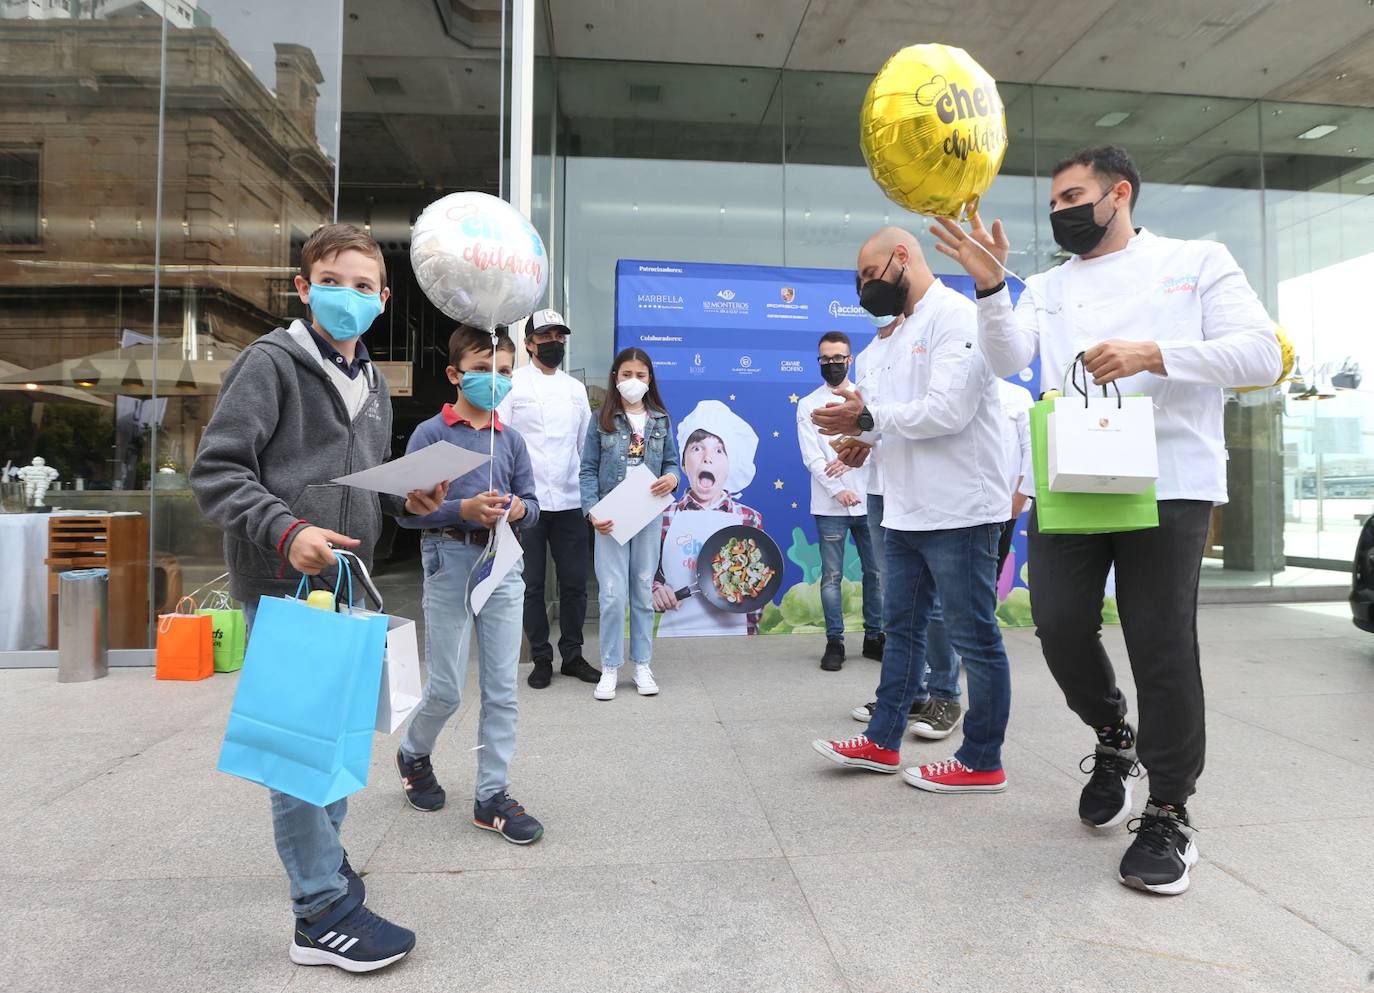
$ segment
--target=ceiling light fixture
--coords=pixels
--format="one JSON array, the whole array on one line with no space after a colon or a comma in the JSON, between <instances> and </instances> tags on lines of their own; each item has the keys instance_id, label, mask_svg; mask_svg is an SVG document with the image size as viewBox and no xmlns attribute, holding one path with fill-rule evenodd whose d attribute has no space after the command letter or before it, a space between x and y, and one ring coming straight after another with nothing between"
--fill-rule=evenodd
<instances>
[{"instance_id":1,"label":"ceiling light fixture","mask_svg":"<svg viewBox=\"0 0 1374 993\"><path fill-rule=\"evenodd\" d=\"M1321 124L1308 129L1300 134L1296 135L1296 138L1302 140L1316 140L1338 131L1338 126L1330 124Z\"/></svg>"},{"instance_id":2,"label":"ceiling light fixture","mask_svg":"<svg viewBox=\"0 0 1374 993\"><path fill-rule=\"evenodd\" d=\"M1126 120L1131 116L1129 112L1118 112L1106 113L1095 122L1095 126L1103 128L1111 128L1117 126Z\"/></svg>"}]
</instances>

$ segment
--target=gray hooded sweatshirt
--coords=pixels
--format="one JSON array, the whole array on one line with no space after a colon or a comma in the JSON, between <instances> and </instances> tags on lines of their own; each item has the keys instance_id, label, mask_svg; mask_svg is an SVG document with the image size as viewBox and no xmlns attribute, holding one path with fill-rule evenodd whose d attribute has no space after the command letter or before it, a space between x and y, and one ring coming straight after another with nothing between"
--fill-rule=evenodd
<instances>
[{"instance_id":1,"label":"gray hooded sweatshirt","mask_svg":"<svg viewBox=\"0 0 1374 993\"><path fill-rule=\"evenodd\" d=\"M301 577L287 563L288 548L305 526L290 530L298 519L360 540L356 553L369 565L381 530L382 512L403 515L403 500L329 482L332 478L378 465L390 456L391 406L386 381L370 362L364 366L370 392L357 416L350 420L343 398L319 363L282 327L250 344L227 371L216 407L204 434L190 476L190 486L204 515L224 532L224 546L232 596L255 605L259 596L293 593Z\"/></svg>"}]
</instances>

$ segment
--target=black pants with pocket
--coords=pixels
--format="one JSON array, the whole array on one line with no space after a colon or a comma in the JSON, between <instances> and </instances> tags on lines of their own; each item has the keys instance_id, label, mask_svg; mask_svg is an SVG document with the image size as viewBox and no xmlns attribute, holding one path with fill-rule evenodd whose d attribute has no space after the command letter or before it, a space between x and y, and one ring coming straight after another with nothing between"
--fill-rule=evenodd
<instances>
[{"instance_id":1,"label":"black pants with pocket","mask_svg":"<svg viewBox=\"0 0 1374 993\"><path fill-rule=\"evenodd\" d=\"M559 591L559 653L564 663L580 656L583 644L583 632L587 607L587 565L589 558L589 524L579 508L563 511L541 512L534 525L522 531L520 540L524 555L524 631L530 643L532 659L537 662L552 661L553 655L545 597L546 555L552 553Z\"/></svg>"},{"instance_id":2,"label":"black pants with pocket","mask_svg":"<svg viewBox=\"0 0 1374 993\"><path fill-rule=\"evenodd\" d=\"M1032 615L1046 661L1069 706L1088 726L1109 727L1127 713L1127 704L1099 635L1107 572L1115 565L1118 610L1138 695L1137 757L1148 773L1151 796L1162 803L1183 804L1193 792L1205 760L1204 700L1197 635L1197 601L1201 562L1213 504L1203 501L1171 500L1159 502L1159 527L1140 531L1090 535L1041 534L1035 514L1031 516L1028 553Z\"/></svg>"}]
</instances>

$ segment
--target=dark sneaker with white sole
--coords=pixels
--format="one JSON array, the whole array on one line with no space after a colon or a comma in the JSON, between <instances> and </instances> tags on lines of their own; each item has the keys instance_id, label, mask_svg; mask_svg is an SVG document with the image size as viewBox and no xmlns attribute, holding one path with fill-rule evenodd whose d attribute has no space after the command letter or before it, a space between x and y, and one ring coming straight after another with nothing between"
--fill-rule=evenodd
<instances>
[{"instance_id":1,"label":"dark sneaker with white sole","mask_svg":"<svg viewBox=\"0 0 1374 993\"><path fill-rule=\"evenodd\" d=\"M407 801L415 809L426 812L433 812L442 808L446 800L446 793L438 783L433 771L429 755L421 756L412 760L407 758L402 750L398 749L396 763L402 779Z\"/></svg>"},{"instance_id":2,"label":"dark sneaker with white sole","mask_svg":"<svg viewBox=\"0 0 1374 993\"><path fill-rule=\"evenodd\" d=\"M482 829L498 833L508 841L520 845L527 845L539 840L545 832L542 824L524 810L523 806L503 791L483 802L475 801L474 806L473 824Z\"/></svg>"},{"instance_id":3,"label":"dark sneaker with white sole","mask_svg":"<svg viewBox=\"0 0 1374 993\"><path fill-rule=\"evenodd\" d=\"M1118 878L1121 883L1132 888L1161 895L1177 895L1186 891L1190 886L1189 871L1198 861L1200 856L1194 839L1197 831L1189 823L1186 811L1175 811L1149 803L1141 817L1128 824L1128 830L1136 836L1121 861Z\"/></svg>"},{"instance_id":4,"label":"dark sneaker with white sole","mask_svg":"<svg viewBox=\"0 0 1374 993\"><path fill-rule=\"evenodd\" d=\"M1079 770L1092 775L1080 794L1079 815L1082 822L1095 829L1103 830L1117 826L1127 819L1131 810L1131 779L1142 775L1134 749L1118 750L1099 744L1094 753L1081 760Z\"/></svg>"},{"instance_id":5,"label":"dark sneaker with white sole","mask_svg":"<svg viewBox=\"0 0 1374 993\"><path fill-rule=\"evenodd\" d=\"M855 720L867 724L871 722L877 703L874 701L851 709L851 717ZM928 701L920 701L912 704L909 713L909 717L914 718L918 716L926 706Z\"/></svg>"},{"instance_id":6,"label":"dark sneaker with white sole","mask_svg":"<svg viewBox=\"0 0 1374 993\"><path fill-rule=\"evenodd\" d=\"M929 740L942 740L950 736L962 721L963 711L959 703L952 700L931 697L927 702L919 714L914 715L910 728L913 737Z\"/></svg>"},{"instance_id":7,"label":"dark sneaker with white sole","mask_svg":"<svg viewBox=\"0 0 1374 993\"><path fill-rule=\"evenodd\" d=\"M370 972L385 968L402 958L412 950L415 944L415 932L396 925L373 913L350 892L338 900L312 923L297 917L294 938L288 953L292 962L306 966L331 965L352 973Z\"/></svg>"}]
</instances>

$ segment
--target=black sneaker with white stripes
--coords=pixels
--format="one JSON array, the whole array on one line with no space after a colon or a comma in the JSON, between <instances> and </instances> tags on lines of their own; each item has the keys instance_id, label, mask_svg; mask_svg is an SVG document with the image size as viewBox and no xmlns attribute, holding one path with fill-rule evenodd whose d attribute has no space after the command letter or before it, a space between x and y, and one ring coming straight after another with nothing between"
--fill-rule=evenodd
<instances>
[{"instance_id":1,"label":"black sneaker with white stripes","mask_svg":"<svg viewBox=\"0 0 1374 993\"><path fill-rule=\"evenodd\" d=\"M1142 775L1134 748L1121 750L1098 744L1094 753L1080 761L1080 770L1092 775L1080 794L1079 815L1082 822L1092 828L1103 830L1119 825L1129 816L1131 809L1131 779Z\"/></svg>"},{"instance_id":2,"label":"black sneaker with white stripes","mask_svg":"<svg viewBox=\"0 0 1374 993\"><path fill-rule=\"evenodd\" d=\"M398 926L375 914L349 893L337 900L313 922L297 917L294 938L288 954L294 963L308 966L331 965L352 973L370 972L385 968L402 958L412 950L415 944L415 934L408 929Z\"/></svg>"},{"instance_id":3,"label":"black sneaker with white stripes","mask_svg":"<svg viewBox=\"0 0 1374 993\"><path fill-rule=\"evenodd\" d=\"M1136 836L1121 861L1118 878L1122 884L1132 888L1160 895L1179 895L1190 887L1189 871L1200 858L1195 840L1196 830L1190 823L1186 810L1180 807L1161 806L1150 800L1141 817L1129 824L1127 829Z\"/></svg>"}]
</instances>

